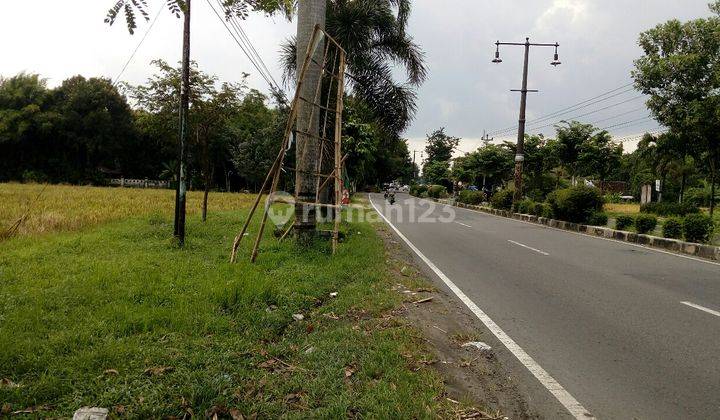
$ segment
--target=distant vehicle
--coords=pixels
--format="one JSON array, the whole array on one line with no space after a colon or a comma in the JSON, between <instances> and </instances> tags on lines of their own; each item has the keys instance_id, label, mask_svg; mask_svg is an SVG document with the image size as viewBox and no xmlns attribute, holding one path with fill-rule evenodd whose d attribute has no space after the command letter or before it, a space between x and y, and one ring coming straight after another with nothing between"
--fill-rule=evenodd
<instances>
[{"instance_id":1,"label":"distant vehicle","mask_svg":"<svg viewBox=\"0 0 720 420\"><path fill-rule=\"evenodd\" d=\"M402 192L407 193L410 191L410 187L407 185L402 186L399 190Z\"/></svg>"},{"instance_id":2,"label":"distant vehicle","mask_svg":"<svg viewBox=\"0 0 720 420\"><path fill-rule=\"evenodd\" d=\"M473 185L472 185L467 188L467 189L471 191L479 191L478 187Z\"/></svg>"}]
</instances>

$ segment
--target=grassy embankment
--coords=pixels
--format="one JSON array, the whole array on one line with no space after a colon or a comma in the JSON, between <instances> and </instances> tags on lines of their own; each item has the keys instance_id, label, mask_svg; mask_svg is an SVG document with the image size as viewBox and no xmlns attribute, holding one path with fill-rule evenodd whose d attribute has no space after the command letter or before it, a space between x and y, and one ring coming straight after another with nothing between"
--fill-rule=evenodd
<instances>
[{"instance_id":1,"label":"grassy embankment","mask_svg":"<svg viewBox=\"0 0 720 420\"><path fill-rule=\"evenodd\" d=\"M288 242L279 244L268 234L258 264L247 263L248 240L237 265L227 263L229 246L250 202L249 196L212 194L210 220L203 225L197 216L189 217L187 249L177 249L171 239L172 191L48 187L20 237L0 243L0 413L28 410L41 417L70 417L79 406L108 407L114 415L131 417L238 416L269 418L345 417L406 418L445 417L449 412L441 380L421 362L429 357L422 349L422 341L410 327L392 315L402 298L390 288L399 281L386 266L383 244L370 224L358 223L343 226L349 237L334 258L324 244L300 253ZM25 209L24 203L43 187L0 184L1 224L17 218ZM189 209L197 209L199 196L191 194ZM292 314L303 314L304 320L295 320Z\"/></svg>"}]
</instances>

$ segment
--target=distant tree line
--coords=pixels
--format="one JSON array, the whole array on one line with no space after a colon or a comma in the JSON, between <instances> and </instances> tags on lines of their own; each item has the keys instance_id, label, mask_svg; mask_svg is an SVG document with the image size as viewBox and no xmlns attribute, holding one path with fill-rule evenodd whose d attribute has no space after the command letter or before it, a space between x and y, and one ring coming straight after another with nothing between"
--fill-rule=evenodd
<instances>
[{"instance_id":1,"label":"distant tree line","mask_svg":"<svg viewBox=\"0 0 720 420\"><path fill-rule=\"evenodd\" d=\"M46 80L35 74L20 74L0 81L0 180L103 185L115 177L174 180L177 162L180 71L159 59L152 63L158 72L138 87L123 83L115 87L109 79L74 76L55 88L48 88ZM221 83L216 77L203 72L193 63L191 74L190 143L189 158L190 178L193 189L257 190L277 154L288 115L287 103L279 98L269 98L256 90L248 88L244 80L238 83ZM346 165L350 180L361 189L394 179L411 180L412 166L406 141L378 123L363 101L348 96L342 144L349 155Z\"/></svg>"}]
</instances>

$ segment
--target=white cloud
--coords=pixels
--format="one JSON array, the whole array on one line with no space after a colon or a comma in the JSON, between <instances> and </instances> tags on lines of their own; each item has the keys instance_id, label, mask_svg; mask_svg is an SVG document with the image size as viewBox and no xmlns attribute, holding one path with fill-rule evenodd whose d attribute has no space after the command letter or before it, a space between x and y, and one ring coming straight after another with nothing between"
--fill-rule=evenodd
<instances>
[{"instance_id":1,"label":"white cloud","mask_svg":"<svg viewBox=\"0 0 720 420\"><path fill-rule=\"evenodd\" d=\"M554 0L552 4L536 21L535 25L537 30L544 31L556 28L559 24L576 26L582 24L586 23L589 17L589 6L587 0Z\"/></svg>"}]
</instances>

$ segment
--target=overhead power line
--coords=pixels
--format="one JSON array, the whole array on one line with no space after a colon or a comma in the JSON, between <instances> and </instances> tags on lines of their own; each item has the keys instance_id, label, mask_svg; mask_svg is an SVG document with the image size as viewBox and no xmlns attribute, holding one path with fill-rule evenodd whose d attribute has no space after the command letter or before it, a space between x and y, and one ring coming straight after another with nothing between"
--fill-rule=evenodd
<instances>
[{"instance_id":1,"label":"overhead power line","mask_svg":"<svg viewBox=\"0 0 720 420\"><path fill-rule=\"evenodd\" d=\"M625 143L639 140L643 138L647 134L652 135L656 135L663 134L669 131L669 129L660 127L654 130L645 132L641 134L638 134L621 137L614 139L615 142L620 143Z\"/></svg>"},{"instance_id":2,"label":"overhead power line","mask_svg":"<svg viewBox=\"0 0 720 420\"><path fill-rule=\"evenodd\" d=\"M213 5L210 0L206 0L208 4L233 39L253 65L260 75L266 82L273 91L282 92L281 88L274 80L263 61L252 44L246 34L244 39L242 36L233 24L233 16L229 20L231 23L229 27L227 22ZM221 9L224 10L224 6L217 0L216 0Z\"/></svg>"},{"instance_id":3,"label":"overhead power line","mask_svg":"<svg viewBox=\"0 0 720 420\"><path fill-rule=\"evenodd\" d=\"M628 121L623 122L615 124L605 127L601 128L601 130L608 130L613 128L633 126L636 125L650 121L652 121L652 117L647 116L639 119Z\"/></svg>"},{"instance_id":4,"label":"overhead power line","mask_svg":"<svg viewBox=\"0 0 720 420\"><path fill-rule=\"evenodd\" d=\"M555 121L551 123L536 127L532 127L528 130L536 131L540 129L545 128L552 127L563 121L570 121L574 120L601 112L633 101L639 99L643 97L643 94L635 97L603 107L602 108L578 115L570 117Z\"/></svg>"},{"instance_id":5,"label":"overhead power line","mask_svg":"<svg viewBox=\"0 0 720 420\"><path fill-rule=\"evenodd\" d=\"M558 116L573 112L591 106L596 103L602 102L618 96L633 90L632 88L626 89L633 84L629 83L601 94L580 102L535 119L528 121L530 124L554 118ZM493 131L487 134L496 134L503 133L507 131L515 129L515 125Z\"/></svg>"},{"instance_id":6,"label":"overhead power line","mask_svg":"<svg viewBox=\"0 0 720 420\"><path fill-rule=\"evenodd\" d=\"M145 33L135 48L126 62L122 69L115 78L113 82L113 86L116 86L120 79L120 78L124 73L149 35L155 24L158 20L163 11L163 7L161 6L158 11L158 12Z\"/></svg>"}]
</instances>

